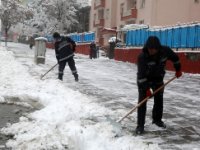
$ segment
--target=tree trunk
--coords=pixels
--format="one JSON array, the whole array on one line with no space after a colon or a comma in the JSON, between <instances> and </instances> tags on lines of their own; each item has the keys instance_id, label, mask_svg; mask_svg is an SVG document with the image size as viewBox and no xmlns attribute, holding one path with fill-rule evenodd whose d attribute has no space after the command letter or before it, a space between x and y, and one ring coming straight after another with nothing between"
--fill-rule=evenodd
<instances>
[{"instance_id":1,"label":"tree trunk","mask_svg":"<svg viewBox=\"0 0 200 150\"><path fill-rule=\"evenodd\" d=\"M7 47L7 43L8 33L7 27L5 30L5 47Z\"/></svg>"}]
</instances>

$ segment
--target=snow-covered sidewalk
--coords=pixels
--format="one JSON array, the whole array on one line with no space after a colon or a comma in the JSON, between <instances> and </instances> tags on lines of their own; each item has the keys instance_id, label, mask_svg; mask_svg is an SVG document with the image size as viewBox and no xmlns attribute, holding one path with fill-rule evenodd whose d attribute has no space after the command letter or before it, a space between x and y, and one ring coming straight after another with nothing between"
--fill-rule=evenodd
<instances>
[{"instance_id":1,"label":"snow-covered sidewalk","mask_svg":"<svg viewBox=\"0 0 200 150\"><path fill-rule=\"evenodd\" d=\"M57 80L57 69L52 70L42 81L39 76L44 73L52 66L56 63L54 51L48 49L46 56L46 64L35 65L34 60L34 52L28 48L28 45L10 43L8 50L1 46L0 49L0 102L10 102L7 97L16 97L15 101L11 102L30 107L34 107L39 110L25 116L21 117L19 122L8 126L0 131L5 134L14 134L14 139L8 141L6 146L19 150L54 149L87 150L139 150L146 149L150 150L163 149L200 149L199 143L200 127L198 123L200 115L198 107L200 104L200 75L195 75L185 74L182 78L175 81L166 88L165 95L164 118L168 126L167 130L160 130L151 125L151 107L153 103L150 100L148 106L146 129L154 133L141 136L133 136L132 133L136 126L136 113L134 113L127 119L122 122L123 130L119 130L108 120L106 116L115 120L123 116L137 101L136 70L136 66L133 64L118 62L104 58L93 60L88 59L88 57L81 55L76 55L76 62L80 78L78 83L75 82L67 65L63 82ZM166 80L174 76L174 72L168 72L166 76Z\"/></svg>"},{"instance_id":2,"label":"snow-covered sidewalk","mask_svg":"<svg viewBox=\"0 0 200 150\"><path fill-rule=\"evenodd\" d=\"M125 135L115 139L116 132L112 125L111 125L106 121L104 116L113 113L108 109L99 105L87 96L64 85L63 83L56 79L52 78L44 80L40 80L39 77L30 75L31 69L24 66L18 61L16 59L11 51L7 51L5 48L1 47L0 54L0 81L1 87L0 101L5 102L9 100L4 97L18 97L19 101L13 102L17 104L36 106L32 104L38 103L43 106L41 109L34 112L23 117L21 117L19 123L14 124L2 129L2 132L6 134L13 134L15 135L13 140L8 141L7 146L15 149L24 150L52 149L89 150L107 150L145 149L158 149L157 144L146 144L139 138L134 137L130 135ZM37 70L37 66L34 65L33 59L30 59L31 62L27 62L27 65L31 63L32 67ZM39 68L47 69L45 65L39 66ZM96 122L91 120L94 118L101 120ZM29 50L27 46L27 51Z\"/></svg>"}]
</instances>

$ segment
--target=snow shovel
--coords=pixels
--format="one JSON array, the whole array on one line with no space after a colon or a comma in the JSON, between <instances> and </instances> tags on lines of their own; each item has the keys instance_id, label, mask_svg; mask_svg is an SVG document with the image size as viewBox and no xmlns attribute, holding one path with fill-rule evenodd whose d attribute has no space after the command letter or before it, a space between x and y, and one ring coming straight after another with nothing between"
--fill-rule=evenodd
<instances>
[{"instance_id":1,"label":"snow shovel","mask_svg":"<svg viewBox=\"0 0 200 150\"><path fill-rule=\"evenodd\" d=\"M164 84L158 88L153 92L151 97L149 97L149 96L144 99L134 107L125 115L120 119L116 122L119 123L123 120L129 115L132 113L139 107L144 103L146 102L158 92L162 89L169 83L178 77L175 77L177 76L174 77L169 80Z\"/></svg>"},{"instance_id":2,"label":"snow shovel","mask_svg":"<svg viewBox=\"0 0 200 150\"><path fill-rule=\"evenodd\" d=\"M57 63L49 69L46 73L40 76L40 80L41 79L53 69L59 64Z\"/></svg>"}]
</instances>

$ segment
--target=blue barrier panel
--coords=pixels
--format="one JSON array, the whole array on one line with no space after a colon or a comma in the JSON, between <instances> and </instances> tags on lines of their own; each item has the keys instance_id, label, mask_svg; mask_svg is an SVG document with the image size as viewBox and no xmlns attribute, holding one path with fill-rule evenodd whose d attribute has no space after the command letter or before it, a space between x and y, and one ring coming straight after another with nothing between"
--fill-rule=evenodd
<instances>
[{"instance_id":1,"label":"blue barrier panel","mask_svg":"<svg viewBox=\"0 0 200 150\"><path fill-rule=\"evenodd\" d=\"M88 40L89 42L92 41L92 34L91 32L88 36Z\"/></svg>"},{"instance_id":2,"label":"blue barrier panel","mask_svg":"<svg viewBox=\"0 0 200 150\"><path fill-rule=\"evenodd\" d=\"M90 32L88 41L90 42L94 41L92 39L92 32L91 34Z\"/></svg>"},{"instance_id":3,"label":"blue barrier panel","mask_svg":"<svg viewBox=\"0 0 200 150\"><path fill-rule=\"evenodd\" d=\"M136 30L132 30L131 33L131 38L132 36L131 41L131 46L136 46Z\"/></svg>"},{"instance_id":4,"label":"blue barrier panel","mask_svg":"<svg viewBox=\"0 0 200 150\"><path fill-rule=\"evenodd\" d=\"M70 38L74 40L74 39L73 35L69 35Z\"/></svg>"},{"instance_id":5,"label":"blue barrier panel","mask_svg":"<svg viewBox=\"0 0 200 150\"><path fill-rule=\"evenodd\" d=\"M90 39L89 39L91 42L94 41L93 38L93 33L90 33Z\"/></svg>"},{"instance_id":6,"label":"blue barrier panel","mask_svg":"<svg viewBox=\"0 0 200 150\"><path fill-rule=\"evenodd\" d=\"M52 42L53 40L53 36L51 35L47 35L46 34L45 39L46 37L48 42Z\"/></svg>"},{"instance_id":7,"label":"blue barrier panel","mask_svg":"<svg viewBox=\"0 0 200 150\"><path fill-rule=\"evenodd\" d=\"M73 35L69 35L70 38L74 40L74 39Z\"/></svg>"},{"instance_id":8,"label":"blue barrier panel","mask_svg":"<svg viewBox=\"0 0 200 150\"><path fill-rule=\"evenodd\" d=\"M75 42L76 40L76 35L72 35L70 36Z\"/></svg>"},{"instance_id":9,"label":"blue barrier panel","mask_svg":"<svg viewBox=\"0 0 200 150\"><path fill-rule=\"evenodd\" d=\"M95 41L95 33L93 32L89 33L86 33L85 36L85 42L90 42Z\"/></svg>"},{"instance_id":10,"label":"blue barrier panel","mask_svg":"<svg viewBox=\"0 0 200 150\"><path fill-rule=\"evenodd\" d=\"M136 40L135 45L138 46L140 45L140 30L135 30L135 38Z\"/></svg>"},{"instance_id":11,"label":"blue barrier panel","mask_svg":"<svg viewBox=\"0 0 200 150\"><path fill-rule=\"evenodd\" d=\"M92 38L93 36L92 40L95 41L95 36L96 38L95 33L93 33L93 34Z\"/></svg>"},{"instance_id":12,"label":"blue barrier panel","mask_svg":"<svg viewBox=\"0 0 200 150\"><path fill-rule=\"evenodd\" d=\"M125 42L127 47L128 45L128 40L129 36L128 38L129 34L129 32L128 30L125 34Z\"/></svg>"},{"instance_id":13,"label":"blue barrier panel","mask_svg":"<svg viewBox=\"0 0 200 150\"><path fill-rule=\"evenodd\" d=\"M126 45L129 46L131 45L131 31L127 31L126 36Z\"/></svg>"},{"instance_id":14,"label":"blue barrier panel","mask_svg":"<svg viewBox=\"0 0 200 150\"><path fill-rule=\"evenodd\" d=\"M89 41L89 34L85 34L85 42Z\"/></svg>"},{"instance_id":15,"label":"blue barrier panel","mask_svg":"<svg viewBox=\"0 0 200 150\"><path fill-rule=\"evenodd\" d=\"M78 42L78 34L76 34L75 37L76 42Z\"/></svg>"},{"instance_id":16,"label":"blue barrier panel","mask_svg":"<svg viewBox=\"0 0 200 150\"><path fill-rule=\"evenodd\" d=\"M187 43L187 47L190 48L194 48L195 46L195 26L188 26L188 28L187 26L188 30Z\"/></svg>"},{"instance_id":17,"label":"blue barrier panel","mask_svg":"<svg viewBox=\"0 0 200 150\"><path fill-rule=\"evenodd\" d=\"M128 43L130 47L132 44L132 37L133 39L132 31L129 31L128 39Z\"/></svg>"},{"instance_id":18,"label":"blue barrier panel","mask_svg":"<svg viewBox=\"0 0 200 150\"><path fill-rule=\"evenodd\" d=\"M149 30L148 33L148 37L151 36L155 36L155 32L151 30Z\"/></svg>"},{"instance_id":19,"label":"blue barrier panel","mask_svg":"<svg viewBox=\"0 0 200 150\"><path fill-rule=\"evenodd\" d=\"M127 47L129 43L128 42L129 31L128 30L125 34L125 41Z\"/></svg>"},{"instance_id":20,"label":"blue barrier panel","mask_svg":"<svg viewBox=\"0 0 200 150\"><path fill-rule=\"evenodd\" d=\"M196 28L196 37L195 44L196 48L200 48L200 25L197 25Z\"/></svg>"},{"instance_id":21,"label":"blue barrier panel","mask_svg":"<svg viewBox=\"0 0 200 150\"><path fill-rule=\"evenodd\" d=\"M90 42L95 41L95 33L94 32L91 32L87 33L74 34L68 35L76 42Z\"/></svg>"},{"instance_id":22,"label":"blue barrier panel","mask_svg":"<svg viewBox=\"0 0 200 150\"><path fill-rule=\"evenodd\" d=\"M140 33L139 46L141 46L145 43L143 43L144 39L143 41L144 37L144 36L143 32L144 34L144 29L140 29Z\"/></svg>"},{"instance_id":23,"label":"blue barrier panel","mask_svg":"<svg viewBox=\"0 0 200 150\"><path fill-rule=\"evenodd\" d=\"M89 42L92 42L94 40L92 38L93 34L91 32L89 35Z\"/></svg>"},{"instance_id":24,"label":"blue barrier panel","mask_svg":"<svg viewBox=\"0 0 200 150\"><path fill-rule=\"evenodd\" d=\"M146 34L145 38L146 36L145 41L147 40L149 36L157 36L160 40L161 35L159 34L161 34L159 30L148 30L147 29Z\"/></svg>"},{"instance_id":25,"label":"blue barrier panel","mask_svg":"<svg viewBox=\"0 0 200 150\"><path fill-rule=\"evenodd\" d=\"M146 29L141 29L140 43L140 45L144 45L144 44L146 40L145 37L146 39L146 34L145 36L146 32Z\"/></svg>"},{"instance_id":26,"label":"blue barrier panel","mask_svg":"<svg viewBox=\"0 0 200 150\"><path fill-rule=\"evenodd\" d=\"M145 44L147 39L148 39L149 35L149 31L147 30L145 30L144 40L144 44Z\"/></svg>"},{"instance_id":27,"label":"blue barrier panel","mask_svg":"<svg viewBox=\"0 0 200 150\"><path fill-rule=\"evenodd\" d=\"M83 40L81 41L86 42L87 40L87 36L84 32L83 36Z\"/></svg>"},{"instance_id":28,"label":"blue barrier panel","mask_svg":"<svg viewBox=\"0 0 200 150\"><path fill-rule=\"evenodd\" d=\"M180 31L180 27L176 27L178 28L174 28L173 31L172 45L172 47L177 48L181 47L180 40L180 34L181 36Z\"/></svg>"},{"instance_id":29,"label":"blue barrier panel","mask_svg":"<svg viewBox=\"0 0 200 150\"><path fill-rule=\"evenodd\" d=\"M86 42L87 40L87 34L84 33L83 36L83 42Z\"/></svg>"},{"instance_id":30,"label":"blue barrier panel","mask_svg":"<svg viewBox=\"0 0 200 150\"><path fill-rule=\"evenodd\" d=\"M88 42L92 41L92 33L89 33L88 38Z\"/></svg>"},{"instance_id":31,"label":"blue barrier panel","mask_svg":"<svg viewBox=\"0 0 200 150\"><path fill-rule=\"evenodd\" d=\"M84 34L85 35L83 32L80 36L81 43L82 42L84 42L85 38Z\"/></svg>"},{"instance_id":32,"label":"blue barrier panel","mask_svg":"<svg viewBox=\"0 0 200 150\"><path fill-rule=\"evenodd\" d=\"M180 30L180 47L183 48L187 48L187 27L181 27Z\"/></svg>"},{"instance_id":33,"label":"blue barrier panel","mask_svg":"<svg viewBox=\"0 0 200 150\"><path fill-rule=\"evenodd\" d=\"M91 38L90 39L91 34L89 33L87 34L86 35L86 41L84 42L89 42Z\"/></svg>"},{"instance_id":34,"label":"blue barrier panel","mask_svg":"<svg viewBox=\"0 0 200 150\"><path fill-rule=\"evenodd\" d=\"M160 37L161 36L160 40L162 45L167 45L167 30L161 30L161 31L160 35L161 33Z\"/></svg>"},{"instance_id":35,"label":"blue barrier panel","mask_svg":"<svg viewBox=\"0 0 200 150\"><path fill-rule=\"evenodd\" d=\"M93 40L92 39L91 37L93 35L90 33L88 36L88 42Z\"/></svg>"},{"instance_id":36,"label":"blue barrier panel","mask_svg":"<svg viewBox=\"0 0 200 150\"><path fill-rule=\"evenodd\" d=\"M81 34L77 35L77 42L81 42L81 35L79 35Z\"/></svg>"},{"instance_id":37,"label":"blue barrier panel","mask_svg":"<svg viewBox=\"0 0 200 150\"><path fill-rule=\"evenodd\" d=\"M167 46L172 47L172 41L173 33L173 29L167 29Z\"/></svg>"},{"instance_id":38,"label":"blue barrier panel","mask_svg":"<svg viewBox=\"0 0 200 150\"><path fill-rule=\"evenodd\" d=\"M156 30L155 32L154 30L154 36L159 37L157 38L161 39L161 31L160 30Z\"/></svg>"},{"instance_id":39,"label":"blue barrier panel","mask_svg":"<svg viewBox=\"0 0 200 150\"><path fill-rule=\"evenodd\" d=\"M80 41L83 42L84 42L84 33L80 34Z\"/></svg>"}]
</instances>

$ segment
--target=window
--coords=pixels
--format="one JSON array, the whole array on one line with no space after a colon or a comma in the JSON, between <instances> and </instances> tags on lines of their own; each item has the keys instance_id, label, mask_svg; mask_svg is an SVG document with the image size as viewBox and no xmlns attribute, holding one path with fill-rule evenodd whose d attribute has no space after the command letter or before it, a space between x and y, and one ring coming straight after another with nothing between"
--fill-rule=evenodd
<instances>
[{"instance_id":1,"label":"window","mask_svg":"<svg viewBox=\"0 0 200 150\"><path fill-rule=\"evenodd\" d=\"M105 19L109 19L110 11L109 9L106 9L106 12L105 16L106 14Z\"/></svg>"},{"instance_id":2,"label":"window","mask_svg":"<svg viewBox=\"0 0 200 150\"><path fill-rule=\"evenodd\" d=\"M141 0L141 3L140 8L144 8L145 6L145 0Z\"/></svg>"},{"instance_id":3,"label":"window","mask_svg":"<svg viewBox=\"0 0 200 150\"><path fill-rule=\"evenodd\" d=\"M103 19L104 17L104 10L102 9L98 11L98 19Z\"/></svg>"},{"instance_id":4,"label":"window","mask_svg":"<svg viewBox=\"0 0 200 150\"><path fill-rule=\"evenodd\" d=\"M123 16L124 10L124 4L123 2L120 6L120 12L121 16Z\"/></svg>"},{"instance_id":5,"label":"window","mask_svg":"<svg viewBox=\"0 0 200 150\"><path fill-rule=\"evenodd\" d=\"M136 8L136 0L127 0L127 9L130 10L132 8Z\"/></svg>"}]
</instances>

